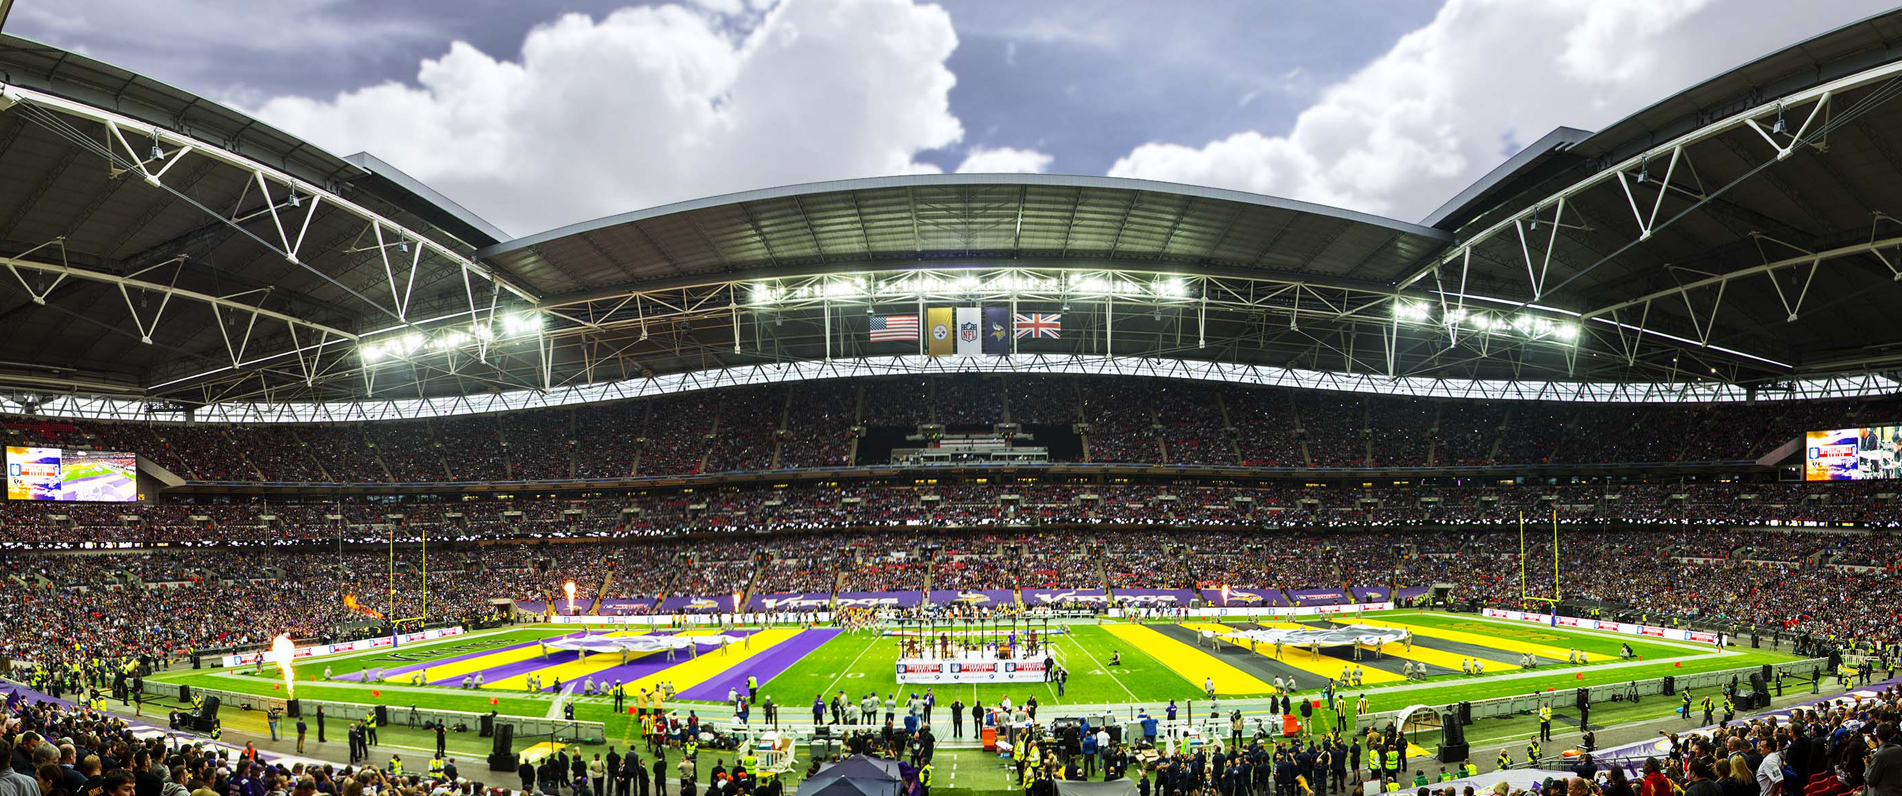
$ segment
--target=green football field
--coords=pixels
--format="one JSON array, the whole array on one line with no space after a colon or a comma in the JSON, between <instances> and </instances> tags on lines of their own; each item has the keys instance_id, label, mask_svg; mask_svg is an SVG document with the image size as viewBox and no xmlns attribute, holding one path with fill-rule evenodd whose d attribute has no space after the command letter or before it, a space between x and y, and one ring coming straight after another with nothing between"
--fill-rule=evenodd
<instances>
[{"instance_id":1,"label":"green football field","mask_svg":"<svg viewBox=\"0 0 1902 796\"><path fill-rule=\"evenodd\" d=\"M1360 661L1370 675L1385 670L1390 681L1340 690L1348 698L1365 695L1371 711L1619 683L1662 676L1742 668L1792 659L1780 653L1736 649L1722 655L1707 645L1656 641L1458 615L1402 611L1366 615L1369 621L1403 622L1415 631L1419 657L1478 655L1517 659L1507 648L1583 651L1591 660L1587 665L1565 665L1562 659L1531 671L1497 671L1474 677L1437 664L1424 679L1406 681L1393 674L1406 651L1396 646L1387 657ZM1072 675L1062 695L1049 683L930 686L941 707L954 702L991 705L1008 695L1018 705L1032 698L1059 716L1066 706L1113 706L1118 713L1132 714L1141 707L1159 715L1171 700L1202 715L1207 703L1201 684L1210 669L1223 667L1266 683L1283 671L1293 675L1301 693L1318 693L1321 676L1292 671L1292 665L1329 669L1330 663L1287 664L1229 643L1217 650L1197 643L1195 631L1164 623L1143 626L1085 623L1068 624L1048 642L1053 654ZM303 661L299 663L297 695L303 698L542 717L556 707L552 695L521 690L464 690L452 687L314 680L327 668L334 675L507 654L509 647L576 631L572 626L532 625L370 652ZM926 685L896 683L897 639L872 631L842 632L767 680L760 690L781 707L782 718L805 723L815 695L844 694L853 705L868 692L884 696L926 692ZM152 680L281 697L282 681L270 664L261 674L255 668L173 671ZM625 714L616 715L606 697L575 699L577 719L605 722L609 739L632 739L632 724ZM1668 712L1669 705L1606 706L1594 722L1628 711L1634 719ZM720 715L724 705L680 701L675 706ZM1239 684L1225 699L1266 695ZM1629 643L1639 660L1619 661L1620 643ZM1334 723L1326 713L1316 715L1315 729L1324 731ZM1121 666L1107 666L1112 654L1120 654Z\"/></svg>"}]
</instances>

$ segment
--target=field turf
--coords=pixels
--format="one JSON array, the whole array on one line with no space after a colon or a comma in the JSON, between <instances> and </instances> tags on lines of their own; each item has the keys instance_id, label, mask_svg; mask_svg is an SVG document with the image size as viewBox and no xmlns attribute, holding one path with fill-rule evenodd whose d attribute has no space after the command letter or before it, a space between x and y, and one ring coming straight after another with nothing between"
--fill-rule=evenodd
<instances>
[{"instance_id":1,"label":"field turf","mask_svg":"<svg viewBox=\"0 0 1902 796\"><path fill-rule=\"evenodd\" d=\"M1707 645L1667 642L1438 613L1392 612L1366 616L1372 622L1398 622L1413 628L1419 650L1413 657L1434 662L1425 681L1393 681L1340 691L1350 698L1366 693L1372 711L1620 683L1661 676L1741 668L1791 659L1783 654L1733 648L1731 655L1718 655ZM1219 652L1197 643L1200 629L1222 630L1220 625L1131 625L1076 623L1048 637L1053 654L1072 674L1063 696L1050 683L933 685L938 703L993 704L1007 695L1019 704L1033 697L1057 716L1064 705L1114 705L1121 714L1143 707L1157 714L1170 700L1204 709L1202 679L1217 661L1249 676L1235 683L1270 683L1276 674L1293 673L1303 693L1314 693L1324 671L1339 665L1275 661L1271 653L1224 642ZM392 669L470 655L576 631L572 626L526 626L376 651L305 661L299 664L298 696L318 699L528 716L547 716L555 704L551 694L497 689L474 691L398 683L312 682L327 666L334 677L372 668ZM765 682L761 691L779 706L784 720L806 723L814 696L843 693L854 706L869 691L883 697L926 691L924 685L896 683L897 638L869 631L839 633ZM261 675L251 668L172 671L151 680L280 697L283 684L269 665ZM604 722L610 742L632 741L632 723L603 697L575 700L577 719ZM1538 651L1545 663L1532 673L1489 669L1486 677L1458 673L1457 657L1485 654L1493 662L1516 662L1520 651ZM1639 705L1608 704L1594 710L1593 723L1663 717L1676 705L1656 699ZM1398 672L1404 647L1392 644L1380 661L1368 650L1359 663L1369 672ZM1474 726L1476 742L1494 734L1513 735L1506 722ZM1567 666L1562 658L1570 648L1590 654L1590 666ZM1223 698L1260 696L1257 685L1231 685ZM1629 643L1644 662L1619 662L1619 644ZM1332 723L1331 716L1317 712L1314 729L1325 731ZM1121 666L1105 666L1113 653L1121 653ZM720 667L716 660L706 659L697 668ZM1283 660L1309 654L1290 650Z\"/></svg>"}]
</instances>

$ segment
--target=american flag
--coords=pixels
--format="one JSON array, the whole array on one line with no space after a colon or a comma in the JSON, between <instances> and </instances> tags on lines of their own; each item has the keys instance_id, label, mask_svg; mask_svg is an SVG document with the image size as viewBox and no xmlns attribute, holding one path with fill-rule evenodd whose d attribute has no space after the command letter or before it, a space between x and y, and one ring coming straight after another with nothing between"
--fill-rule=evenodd
<instances>
[{"instance_id":1,"label":"american flag","mask_svg":"<svg viewBox=\"0 0 1902 796\"><path fill-rule=\"evenodd\" d=\"M1036 338L1045 337L1055 339L1060 338L1061 314L1040 314L1035 313L1027 315L1014 314L1015 338Z\"/></svg>"},{"instance_id":2,"label":"american flag","mask_svg":"<svg viewBox=\"0 0 1902 796\"><path fill-rule=\"evenodd\" d=\"M870 342L917 341L919 337L919 321L916 315L906 315L904 316L873 316L870 320Z\"/></svg>"}]
</instances>

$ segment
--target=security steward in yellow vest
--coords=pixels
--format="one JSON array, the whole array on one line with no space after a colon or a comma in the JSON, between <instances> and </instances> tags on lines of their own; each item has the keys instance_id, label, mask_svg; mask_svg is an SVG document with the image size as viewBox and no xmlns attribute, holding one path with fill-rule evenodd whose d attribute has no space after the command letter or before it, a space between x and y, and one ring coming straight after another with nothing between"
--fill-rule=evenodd
<instances>
[{"instance_id":1,"label":"security steward in yellow vest","mask_svg":"<svg viewBox=\"0 0 1902 796\"><path fill-rule=\"evenodd\" d=\"M1553 714L1552 708L1548 705L1542 705L1539 709L1540 732L1539 739L1543 741L1549 741L1552 739L1551 732L1551 725Z\"/></svg>"},{"instance_id":2,"label":"security steward in yellow vest","mask_svg":"<svg viewBox=\"0 0 1902 796\"><path fill-rule=\"evenodd\" d=\"M365 729L365 742L367 746L373 746L378 744L377 728L378 724L375 712L373 711L366 716Z\"/></svg>"},{"instance_id":3,"label":"security steward in yellow vest","mask_svg":"<svg viewBox=\"0 0 1902 796\"><path fill-rule=\"evenodd\" d=\"M1400 754L1396 743L1396 747L1391 747L1384 753L1385 772L1384 777L1397 783L1401 775L1400 764Z\"/></svg>"},{"instance_id":4,"label":"security steward in yellow vest","mask_svg":"<svg viewBox=\"0 0 1902 796\"><path fill-rule=\"evenodd\" d=\"M1513 764L1513 760L1510 755L1508 750L1502 749L1496 761L1496 770L1503 770L1509 769Z\"/></svg>"},{"instance_id":5,"label":"security steward in yellow vest","mask_svg":"<svg viewBox=\"0 0 1902 796\"><path fill-rule=\"evenodd\" d=\"M1527 748L1527 757L1529 764L1536 766L1539 765L1542 758L1542 747L1539 740L1535 739L1529 742Z\"/></svg>"},{"instance_id":6,"label":"security steward in yellow vest","mask_svg":"<svg viewBox=\"0 0 1902 796\"><path fill-rule=\"evenodd\" d=\"M399 777L403 776L403 764L399 755L392 754L389 764L389 770L392 777Z\"/></svg>"},{"instance_id":7,"label":"security steward in yellow vest","mask_svg":"<svg viewBox=\"0 0 1902 796\"><path fill-rule=\"evenodd\" d=\"M429 762L429 773L433 779L442 779L444 772L444 759L441 757L432 757Z\"/></svg>"},{"instance_id":8,"label":"security steward in yellow vest","mask_svg":"<svg viewBox=\"0 0 1902 796\"><path fill-rule=\"evenodd\" d=\"M690 738L684 745L685 754L687 758L697 760L697 752L699 745L697 739Z\"/></svg>"},{"instance_id":9,"label":"security steward in yellow vest","mask_svg":"<svg viewBox=\"0 0 1902 796\"><path fill-rule=\"evenodd\" d=\"M918 780L921 788L921 796L929 796L932 780L933 769L931 764L927 762L919 771L919 776Z\"/></svg>"}]
</instances>

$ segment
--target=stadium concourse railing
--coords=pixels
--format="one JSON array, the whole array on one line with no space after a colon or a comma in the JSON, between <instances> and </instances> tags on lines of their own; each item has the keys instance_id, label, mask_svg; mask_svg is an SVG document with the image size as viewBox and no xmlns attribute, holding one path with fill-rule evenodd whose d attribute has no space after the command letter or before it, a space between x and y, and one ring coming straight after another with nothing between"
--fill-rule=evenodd
<instances>
[{"instance_id":1,"label":"stadium concourse railing","mask_svg":"<svg viewBox=\"0 0 1902 796\"><path fill-rule=\"evenodd\" d=\"M479 732L485 737L491 734L493 725L513 725L515 738L535 742L550 740L557 743L603 743L606 737L605 724L601 722L433 709L397 704L376 705L328 700L301 698L295 700L209 688L182 686L195 696L216 696L220 701L220 709L233 708L250 711L278 710L285 716L314 716L320 706L327 720L345 723L377 714L380 726L403 726L420 728L442 720L452 733ZM189 701L181 691L181 701Z\"/></svg>"},{"instance_id":2,"label":"stadium concourse railing","mask_svg":"<svg viewBox=\"0 0 1902 796\"><path fill-rule=\"evenodd\" d=\"M789 480L831 480L843 478L874 478L913 474L994 476L1004 474L1259 478L1287 479L1450 476L1487 477L1616 475L1640 472L1656 474L1733 473L1743 470L1768 472L1772 469L1750 460L1697 462L1526 464L1369 467L1330 467L1191 465L1065 462L1035 463L968 463L933 465L876 465L760 470L736 470L711 473L537 480L356 482L235 481L187 481L166 493L340 490L370 493L515 490L527 487L558 488L633 488Z\"/></svg>"}]
</instances>

